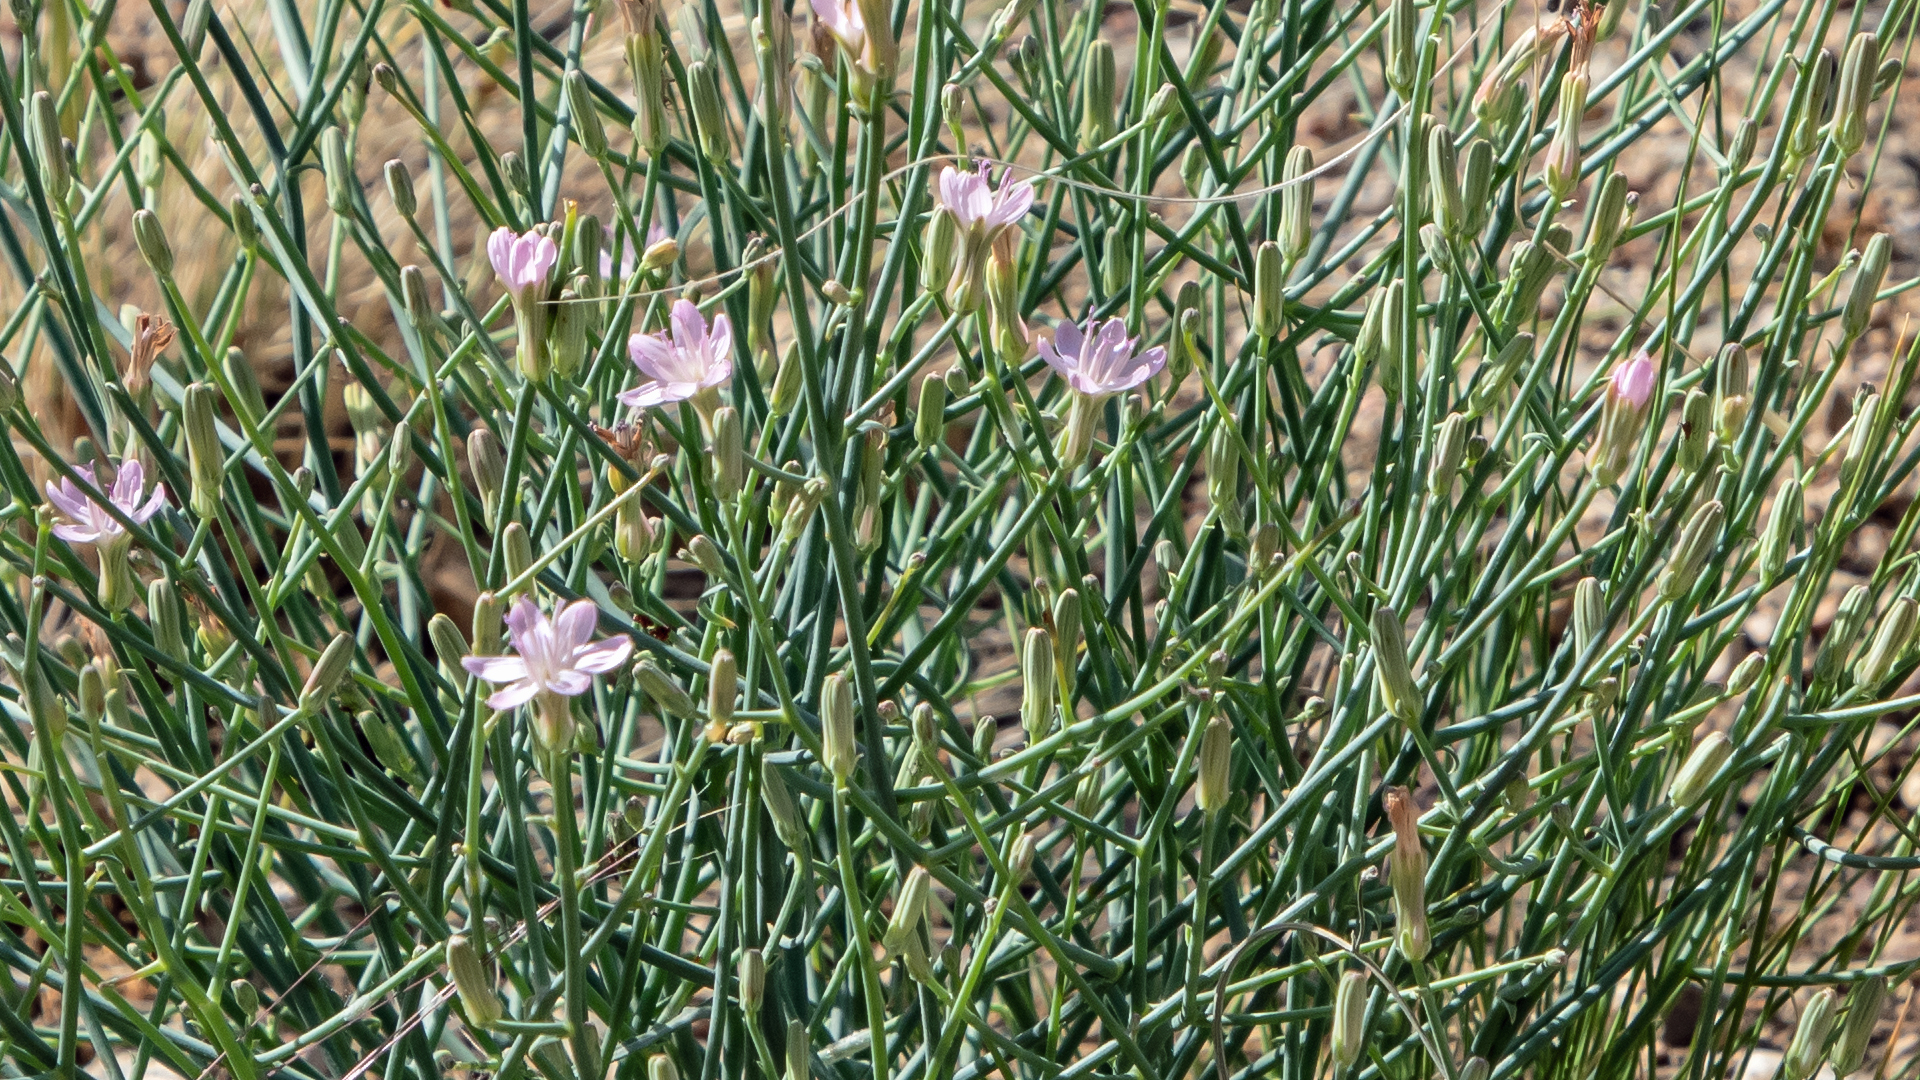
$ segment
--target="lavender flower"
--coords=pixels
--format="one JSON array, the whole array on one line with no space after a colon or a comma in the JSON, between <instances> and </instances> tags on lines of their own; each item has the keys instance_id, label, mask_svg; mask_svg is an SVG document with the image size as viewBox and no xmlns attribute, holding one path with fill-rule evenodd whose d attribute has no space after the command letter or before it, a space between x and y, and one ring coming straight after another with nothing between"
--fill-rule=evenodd
<instances>
[{"instance_id":1,"label":"lavender flower","mask_svg":"<svg viewBox=\"0 0 1920 1080\"><path fill-rule=\"evenodd\" d=\"M55 536L71 543L104 544L125 533L122 525L72 480L62 477L57 485L51 482L45 486L48 498L67 520L55 524L51 530ZM111 489L105 492L113 507L138 524L144 524L169 503L164 486L157 485L143 504L144 470L138 459L129 459L122 466ZM81 465L75 471L91 485L99 488L92 465Z\"/></svg>"},{"instance_id":2,"label":"lavender flower","mask_svg":"<svg viewBox=\"0 0 1920 1080\"><path fill-rule=\"evenodd\" d=\"M1083 460L1092 443L1093 430L1105 398L1136 388L1164 368L1168 356L1163 346L1135 353L1138 339L1127 338L1125 323L1118 318L1101 322L1090 318L1084 330L1069 322L1058 325L1051 341L1043 340L1037 348L1045 362L1066 380L1074 395L1059 453L1062 464L1070 469Z\"/></svg>"},{"instance_id":3,"label":"lavender flower","mask_svg":"<svg viewBox=\"0 0 1920 1080\"><path fill-rule=\"evenodd\" d=\"M573 723L566 699L586 692L591 686L591 676L617 669L631 653L632 639L623 636L589 644L596 622L596 607L585 599L562 607L550 622L529 596L522 594L506 617L510 644L518 655L464 657L462 664L467 672L487 682L506 685L488 696L488 707L506 711L538 698L535 733L548 752L560 750L571 743Z\"/></svg>"},{"instance_id":4,"label":"lavender flower","mask_svg":"<svg viewBox=\"0 0 1920 1080\"><path fill-rule=\"evenodd\" d=\"M100 557L100 584L98 598L107 611L118 612L131 605L138 591L129 561L132 537L107 509L65 476L57 484L50 482L45 486L48 499L64 518L52 526L53 535L70 543L94 543ZM106 493L111 506L136 523L143 525L169 503L164 486L156 485L149 497L145 495L144 468L136 458L124 462L113 485ZM91 487L99 488L92 465L82 465L76 471Z\"/></svg>"},{"instance_id":5,"label":"lavender flower","mask_svg":"<svg viewBox=\"0 0 1920 1080\"><path fill-rule=\"evenodd\" d=\"M823 27L845 52L853 77L855 98L866 99L877 79L891 82L898 49L887 15L890 9L874 0L810 0L819 26Z\"/></svg>"},{"instance_id":6,"label":"lavender flower","mask_svg":"<svg viewBox=\"0 0 1920 1080\"><path fill-rule=\"evenodd\" d=\"M730 321L725 314L716 315L710 327L694 303L683 299L675 302L670 315L671 331L652 334L636 333L629 339L631 361L652 381L618 395L621 402L636 408L652 408L689 399L707 416L718 403L717 388L727 383L732 374Z\"/></svg>"},{"instance_id":7,"label":"lavender flower","mask_svg":"<svg viewBox=\"0 0 1920 1080\"><path fill-rule=\"evenodd\" d=\"M1601 485L1611 485L1623 474L1629 464L1655 393L1658 376L1657 367L1647 352L1643 349L1631 359L1617 366L1608 378L1598 427L1589 461L1589 468Z\"/></svg>"},{"instance_id":8,"label":"lavender flower","mask_svg":"<svg viewBox=\"0 0 1920 1080\"><path fill-rule=\"evenodd\" d=\"M540 381L546 377L549 365L545 343L545 288L558 256L558 247L551 238L536 231L519 234L504 226L491 233L487 245L489 260L513 302L519 336L519 366L529 380Z\"/></svg>"},{"instance_id":9,"label":"lavender flower","mask_svg":"<svg viewBox=\"0 0 1920 1080\"><path fill-rule=\"evenodd\" d=\"M1034 198L1033 184L1003 176L1000 188L994 189L985 163L975 171L959 171L949 166L943 170L936 186L940 205L952 216L957 227L959 256L948 284L948 297L957 311L975 312L988 297L987 264L997 250L1000 262L1011 265L1011 245L1000 242L1032 205Z\"/></svg>"}]
</instances>

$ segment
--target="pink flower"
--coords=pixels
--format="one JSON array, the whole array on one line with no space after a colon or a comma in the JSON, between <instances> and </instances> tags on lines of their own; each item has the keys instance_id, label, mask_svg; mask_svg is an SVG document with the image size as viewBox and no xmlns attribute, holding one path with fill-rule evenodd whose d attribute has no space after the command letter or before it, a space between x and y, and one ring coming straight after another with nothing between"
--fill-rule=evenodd
<instances>
[{"instance_id":1,"label":"pink flower","mask_svg":"<svg viewBox=\"0 0 1920 1080\"><path fill-rule=\"evenodd\" d=\"M1630 360L1616 367L1610 378L1609 394L1638 410L1645 407L1653 394L1657 377L1657 368L1646 350L1642 350Z\"/></svg>"},{"instance_id":2,"label":"pink flower","mask_svg":"<svg viewBox=\"0 0 1920 1080\"><path fill-rule=\"evenodd\" d=\"M991 185L987 164L982 163L975 172L961 172L949 166L943 169L938 182L939 201L953 213L963 231L980 221L990 231L996 231L1018 221L1029 209L1034 199L1033 184L1025 181L1014 182L1004 176L1000 187L996 191Z\"/></svg>"},{"instance_id":3,"label":"pink flower","mask_svg":"<svg viewBox=\"0 0 1920 1080\"><path fill-rule=\"evenodd\" d=\"M487 245L488 254L493 268L504 286L513 296L516 305L523 303L529 290L545 285L558 256L557 246L551 238L534 231L517 235L510 227L502 226L490 235Z\"/></svg>"},{"instance_id":4,"label":"pink flower","mask_svg":"<svg viewBox=\"0 0 1920 1080\"><path fill-rule=\"evenodd\" d=\"M865 23L857 4L841 0L810 0L815 16L850 57L863 59L867 36Z\"/></svg>"},{"instance_id":5,"label":"pink flower","mask_svg":"<svg viewBox=\"0 0 1920 1080\"><path fill-rule=\"evenodd\" d=\"M71 543L103 543L125 534L123 526L70 479L62 477L57 485L51 482L45 486L48 498L66 519L52 527L53 535ZM121 467L112 489L106 493L114 508L137 523L144 524L169 503L164 486L156 485L146 503L141 502L144 492L144 470L138 459L129 459ZM99 488L92 465L82 465L75 471L94 487Z\"/></svg>"},{"instance_id":6,"label":"pink flower","mask_svg":"<svg viewBox=\"0 0 1920 1080\"><path fill-rule=\"evenodd\" d=\"M637 408L650 408L687 400L729 382L732 370L730 355L733 342L729 318L724 314L716 315L710 328L694 303L683 299L676 301L671 310L671 333L634 333L628 342L632 361L651 381L619 395L621 402Z\"/></svg>"},{"instance_id":7,"label":"pink flower","mask_svg":"<svg viewBox=\"0 0 1920 1080\"><path fill-rule=\"evenodd\" d=\"M1167 356L1164 347L1154 347L1136 355L1137 339L1128 339L1122 319L1112 319L1102 323L1090 319L1083 333L1080 327L1069 322L1058 325L1051 341L1043 340L1037 348L1046 363L1062 376L1073 390L1088 397L1102 398L1136 388L1165 367Z\"/></svg>"},{"instance_id":8,"label":"pink flower","mask_svg":"<svg viewBox=\"0 0 1920 1080\"><path fill-rule=\"evenodd\" d=\"M585 599L562 607L550 622L530 597L523 593L506 617L510 643L519 655L463 658L464 670L487 682L508 684L487 698L489 708L507 711L543 694L568 697L580 695L591 687L591 676L614 670L626 660L633 646L630 638L623 636L588 644L596 624L596 607Z\"/></svg>"}]
</instances>

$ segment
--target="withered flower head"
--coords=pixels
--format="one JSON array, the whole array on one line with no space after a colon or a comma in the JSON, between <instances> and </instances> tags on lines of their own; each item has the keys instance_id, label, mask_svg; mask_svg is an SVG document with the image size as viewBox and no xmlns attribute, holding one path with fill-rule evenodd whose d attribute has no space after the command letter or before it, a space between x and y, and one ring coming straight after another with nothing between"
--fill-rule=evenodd
<instances>
[{"instance_id":1,"label":"withered flower head","mask_svg":"<svg viewBox=\"0 0 1920 1080\"><path fill-rule=\"evenodd\" d=\"M592 425L593 430L618 457L636 466L643 466L648 459L649 441L645 428L639 424L623 422L611 428L597 424Z\"/></svg>"},{"instance_id":2,"label":"withered flower head","mask_svg":"<svg viewBox=\"0 0 1920 1080\"><path fill-rule=\"evenodd\" d=\"M175 340L175 329L165 317L142 312L136 318L133 341L130 351L130 360L123 380L130 395L142 401L151 388L150 370L157 359Z\"/></svg>"}]
</instances>

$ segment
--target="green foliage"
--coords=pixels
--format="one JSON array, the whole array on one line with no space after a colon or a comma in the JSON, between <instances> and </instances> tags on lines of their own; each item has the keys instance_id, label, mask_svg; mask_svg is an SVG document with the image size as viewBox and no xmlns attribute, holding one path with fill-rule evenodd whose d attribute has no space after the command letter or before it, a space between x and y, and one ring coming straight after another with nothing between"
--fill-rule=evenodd
<instances>
[{"instance_id":1,"label":"green foliage","mask_svg":"<svg viewBox=\"0 0 1920 1080\"><path fill-rule=\"evenodd\" d=\"M1891 802L1916 700L1912 391L1917 359L1874 327L1901 246L1843 219L1874 183L1915 6L1523 5L1214 0L1199 10L1022 0L988 13L957 3L595 3L195 4L134 14L177 63L149 85L130 78L110 2L18 0L22 46L6 58L0 244L17 279L0 368L4 688L0 1055L7 1075L592 1078L1338 1077L1610 1080L1654 1069L1662 1016L1696 987L1699 1016L1674 1047L1690 1077L1736 1074L1778 1014L1800 1016L1787 1071L1868 1067L1878 1010L1915 962L1882 951L1913 905L1914 838ZM1840 575L1850 537L1874 518L1895 524L1877 565ZM233 346L282 290L289 301L272 355ZM203 114L209 156L175 145L164 112ZM1865 355L1887 357L1881 386L1844 401ZM1845 436L1814 446L1808 426L1851 404ZM161 312L110 315L150 283Z\"/></svg>"}]
</instances>

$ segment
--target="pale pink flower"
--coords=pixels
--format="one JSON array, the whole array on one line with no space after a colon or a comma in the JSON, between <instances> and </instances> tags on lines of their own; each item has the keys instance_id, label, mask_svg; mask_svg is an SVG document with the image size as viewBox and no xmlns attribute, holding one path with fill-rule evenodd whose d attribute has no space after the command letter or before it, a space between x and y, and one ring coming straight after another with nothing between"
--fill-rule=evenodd
<instances>
[{"instance_id":1,"label":"pale pink flower","mask_svg":"<svg viewBox=\"0 0 1920 1080\"><path fill-rule=\"evenodd\" d=\"M1610 378L1609 394L1638 410L1645 407L1653 394L1657 377L1657 368L1646 350L1642 349L1630 360L1616 367Z\"/></svg>"},{"instance_id":2,"label":"pale pink flower","mask_svg":"<svg viewBox=\"0 0 1920 1080\"><path fill-rule=\"evenodd\" d=\"M977 222L994 232L1016 222L1028 211L1034 200L1034 186L1028 181L1013 181L1005 175L998 189L993 188L986 163L982 163L976 171L959 171L950 166L943 169L938 182L939 201L954 214L962 231L967 230Z\"/></svg>"},{"instance_id":3,"label":"pale pink flower","mask_svg":"<svg viewBox=\"0 0 1920 1080\"><path fill-rule=\"evenodd\" d=\"M811 0L812 8L816 17L849 56L864 59L867 33L865 23L857 4L846 0Z\"/></svg>"},{"instance_id":4,"label":"pale pink flower","mask_svg":"<svg viewBox=\"0 0 1920 1080\"><path fill-rule=\"evenodd\" d=\"M696 395L728 383L733 368L730 357L733 342L730 321L725 314L716 315L710 328L694 302L677 300L670 311L671 331L652 334L636 333L629 339L630 359L650 381L619 395L619 401L636 408L649 408L692 399Z\"/></svg>"},{"instance_id":5,"label":"pale pink flower","mask_svg":"<svg viewBox=\"0 0 1920 1080\"><path fill-rule=\"evenodd\" d=\"M1045 362L1064 378L1073 391L1094 398L1103 398L1135 388L1164 368L1167 357L1164 347L1155 347L1136 354L1137 339L1128 339L1123 320L1115 318L1103 323L1090 319L1084 331L1071 322L1060 323L1051 340L1041 340L1038 350Z\"/></svg>"},{"instance_id":6,"label":"pale pink flower","mask_svg":"<svg viewBox=\"0 0 1920 1080\"><path fill-rule=\"evenodd\" d=\"M491 234L487 243L488 255L496 274L517 304L522 303L531 290L545 285L558 257L557 245L551 238L534 231L517 235L510 227L502 226Z\"/></svg>"},{"instance_id":7,"label":"pale pink flower","mask_svg":"<svg viewBox=\"0 0 1920 1080\"><path fill-rule=\"evenodd\" d=\"M62 477L57 484L50 482L45 486L48 498L66 519L52 526L53 535L71 543L106 543L126 532L120 523L70 479ZM121 467L112 489L105 492L114 508L138 524L144 524L169 503L164 486L156 485L144 504L144 470L138 459L128 459ZM99 488L92 465L81 465L75 471L92 486Z\"/></svg>"},{"instance_id":8,"label":"pale pink flower","mask_svg":"<svg viewBox=\"0 0 1920 1080\"><path fill-rule=\"evenodd\" d=\"M551 621L524 592L506 617L510 643L518 655L467 657L461 663L467 672L487 682L506 685L487 698L489 708L507 711L543 694L571 697L585 693L591 686L591 676L615 670L629 657L633 642L626 635L589 644L596 622L596 607L591 601L582 600L563 606Z\"/></svg>"}]
</instances>

